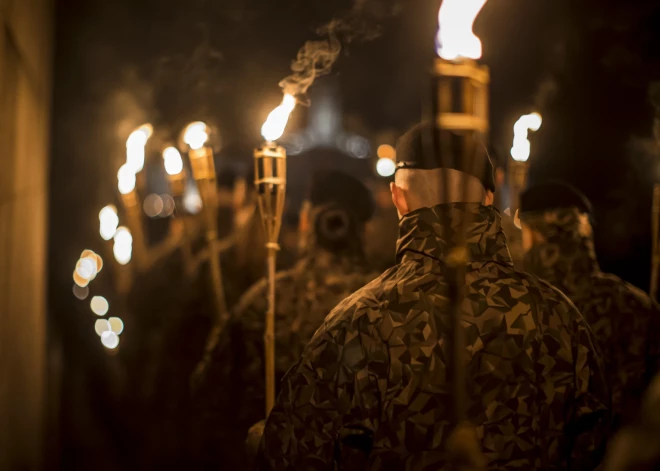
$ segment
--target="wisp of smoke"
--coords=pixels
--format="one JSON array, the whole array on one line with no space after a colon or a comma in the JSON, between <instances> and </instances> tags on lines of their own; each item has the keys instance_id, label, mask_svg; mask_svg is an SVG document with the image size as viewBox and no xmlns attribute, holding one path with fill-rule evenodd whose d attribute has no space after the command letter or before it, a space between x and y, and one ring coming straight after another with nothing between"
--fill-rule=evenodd
<instances>
[{"instance_id":1,"label":"wisp of smoke","mask_svg":"<svg viewBox=\"0 0 660 471\"><path fill-rule=\"evenodd\" d=\"M329 74L341 51L343 45L356 41L364 42L374 40L382 34L382 22L387 19L396 16L400 10L399 0L355 0L353 6L348 13L339 18L334 19L317 30L318 34L326 39L308 41L299 51L291 67L293 74L281 81L280 85L285 93L296 96L300 103L308 104L306 93L317 77Z\"/></svg>"}]
</instances>

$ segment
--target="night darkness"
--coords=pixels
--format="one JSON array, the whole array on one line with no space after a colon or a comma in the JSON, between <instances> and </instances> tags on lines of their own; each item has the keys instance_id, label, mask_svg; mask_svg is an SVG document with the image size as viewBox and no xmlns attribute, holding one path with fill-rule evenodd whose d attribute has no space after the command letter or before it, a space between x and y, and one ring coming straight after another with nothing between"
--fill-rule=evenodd
<instances>
[{"instance_id":1,"label":"night darkness","mask_svg":"<svg viewBox=\"0 0 660 471\"><path fill-rule=\"evenodd\" d=\"M97 217L100 207L116 201L116 172L125 157L125 140L130 131L147 120L160 130L157 139L172 139L187 122L202 119L216 126L221 137L223 158L249 162L252 148L259 144L259 129L265 117L281 100L280 80L290 74L290 63L304 42L317 38L316 28L350 11L354 1L302 0L188 0L58 0L56 21L54 103L50 204L49 299L51 326L64 358L77 358L67 368L84 377L101 393L92 398L74 398L89 401L100 430L91 440L101 448L103 443L119 453L130 448L130 436L116 438L127 424L111 412L97 412L114 399L103 375L114 368L96 338L92 338L71 293L71 271L82 249L101 250ZM522 114L537 110L545 116L542 129L533 137L530 179L536 182L556 178L566 179L588 194L595 206L597 249L601 267L648 291L651 245L650 222L653 184L660 179L658 148L653 136L655 111L650 91L652 83L660 80L660 7L657 1L571 0L489 0L474 28L485 46L482 62L491 68L491 140L503 162L508 157L514 121ZM368 137L400 134L420 119L429 88L428 75L433 58L439 0L354 0L367 5L379 24L369 24L370 33L345 44L329 78L338 83L342 101L344 128ZM75 467L93 461L91 457L71 459L77 434L86 427L69 419L62 434L64 461ZM289 132L304 127L304 110L292 117ZM159 155L148 156L158 165Z\"/></svg>"}]
</instances>

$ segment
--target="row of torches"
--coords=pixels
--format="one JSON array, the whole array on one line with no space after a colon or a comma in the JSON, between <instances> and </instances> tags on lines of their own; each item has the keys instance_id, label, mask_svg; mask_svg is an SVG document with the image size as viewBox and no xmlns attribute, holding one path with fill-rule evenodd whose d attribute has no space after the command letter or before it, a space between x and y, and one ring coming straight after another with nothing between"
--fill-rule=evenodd
<instances>
[{"instance_id":1,"label":"row of torches","mask_svg":"<svg viewBox=\"0 0 660 471\"><path fill-rule=\"evenodd\" d=\"M487 0L444 0L439 13L438 58L434 74L438 85L437 128L463 137L475 134L485 136L488 129L488 70L475 62L481 57L481 43L472 31L473 22ZM275 355L274 332L275 306L275 264L286 189L286 151L275 142L283 135L289 117L296 105L295 97L285 93L282 103L270 113L261 130L265 143L255 151L255 184L259 206L267 241L268 310L265 314L264 347L265 351L266 415L270 412L275 400ZM127 142L127 162L118 171L118 187L126 212L128 228L120 227L116 208L108 206L100 212L100 232L104 240L114 240L113 253L118 264L125 265L131 261L133 245L138 246L138 266L149 266L145 259L146 247L138 219L136 187L136 176L144 166L146 144L153 131L150 125L144 125L132 133ZM216 322L225 322L226 314L219 258L212 248L217 235L213 198L215 190L215 173L212 150L207 145L209 130L204 123L197 122L188 126L184 134L184 141L189 147L189 156L194 179L197 183L204 208L212 281L218 310ZM514 160L511 181L512 191L522 187L527 170L526 162L530 154L528 132L538 130L542 122L540 115L534 113L520 118L514 127L514 140L511 154ZM186 178L181 153L174 147L168 147L163 152L164 165L174 197L183 195ZM380 146L377 167L378 173L384 176L391 176L395 170L393 148ZM460 111L453 110L452 94L456 93L448 84L447 79L461 81L464 109ZM460 386L455 393L458 424L465 405L460 402ZM463 380L457 376L454 381L459 387ZM466 149L474 150L465 139ZM459 326L461 316L455 316ZM463 348L459 342L457 352Z\"/></svg>"}]
</instances>

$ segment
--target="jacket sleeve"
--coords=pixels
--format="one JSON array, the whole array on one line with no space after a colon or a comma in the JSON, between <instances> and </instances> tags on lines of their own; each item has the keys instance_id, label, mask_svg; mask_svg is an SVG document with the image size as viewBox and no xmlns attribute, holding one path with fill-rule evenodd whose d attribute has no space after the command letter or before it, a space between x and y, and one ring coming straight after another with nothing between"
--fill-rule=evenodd
<instances>
[{"instance_id":1,"label":"jacket sleeve","mask_svg":"<svg viewBox=\"0 0 660 471\"><path fill-rule=\"evenodd\" d=\"M575 321L575 332L573 350L574 354L575 380L575 401L567 425L567 435L570 441L570 464L569 469L580 470L593 470L598 466L604 457L607 439L610 433L611 423L611 398L609 386L606 379L602 356L594 341L593 335L586 322L575 308L571 316Z\"/></svg>"},{"instance_id":2,"label":"jacket sleeve","mask_svg":"<svg viewBox=\"0 0 660 471\"><path fill-rule=\"evenodd\" d=\"M368 458L380 412L381 397L378 379L386 379L387 365L386 351L377 335L372 335L371 328L362 329L349 327L332 328L326 325L319 330L305 350L301 359L285 376L277 402L267 421L260 448L258 469L294 470L323 470L334 469L334 463L340 461L343 469L355 467L355 463L365 463Z\"/></svg>"}]
</instances>

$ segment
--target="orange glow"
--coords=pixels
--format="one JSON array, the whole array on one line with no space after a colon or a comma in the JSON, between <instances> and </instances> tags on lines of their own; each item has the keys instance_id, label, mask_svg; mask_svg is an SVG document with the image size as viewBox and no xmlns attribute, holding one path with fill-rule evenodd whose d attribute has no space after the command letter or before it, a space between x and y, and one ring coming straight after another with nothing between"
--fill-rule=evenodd
<instances>
[{"instance_id":1,"label":"orange glow","mask_svg":"<svg viewBox=\"0 0 660 471\"><path fill-rule=\"evenodd\" d=\"M208 129L206 124L202 122L194 122L189 125L186 129L184 135L184 142L189 145L191 149L196 150L201 149L208 140Z\"/></svg>"},{"instance_id":2,"label":"orange glow","mask_svg":"<svg viewBox=\"0 0 660 471\"><path fill-rule=\"evenodd\" d=\"M285 94L281 105L274 109L269 115L261 130L262 136L269 142L273 142L280 138L283 134L289 119L291 112L295 109L296 103L295 97L289 94Z\"/></svg>"},{"instance_id":3,"label":"orange glow","mask_svg":"<svg viewBox=\"0 0 660 471\"><path fill-rule=\"evenodd\" d=\"M437 54L445 60L478 59L482 56L482 43L473 31L473 23L485 4L487 0L443 0L439 12L439 29L437 39Z\"/></svg>"},{"instance_id":4,"label":"orange glow","mask_svg":"<svg viewBox=\"0 0 660 471\"><path fill-rule=\"evenodd\" d=\"M377 150L377 154L380 159L384 159L382 158L389 159L393 161L394 161L396 157L396 151L394 147L390 145L386 144L382 144L384 145L379 146Z\"/></svg>"}]
</instances>

